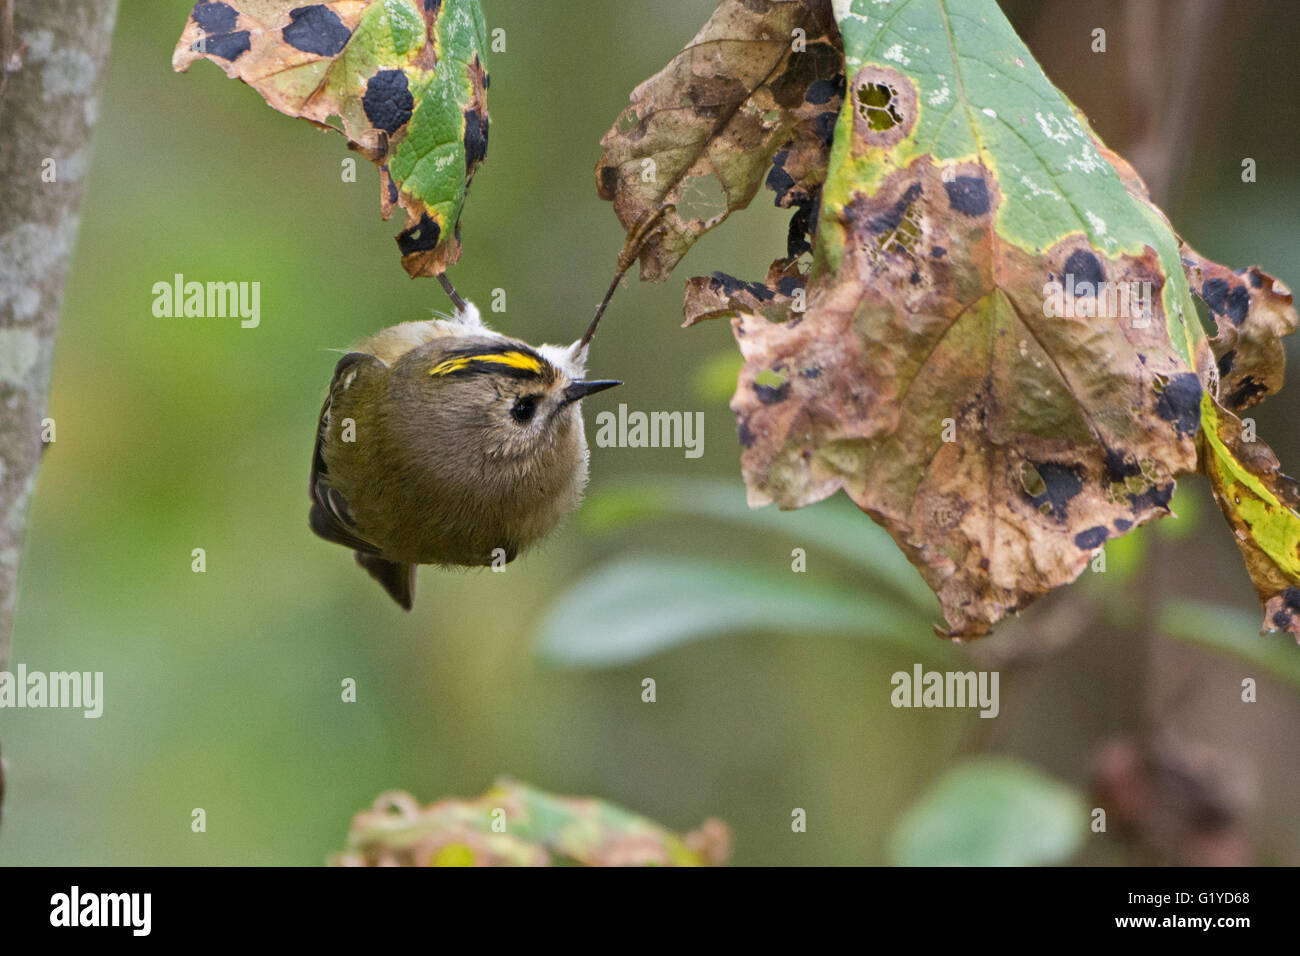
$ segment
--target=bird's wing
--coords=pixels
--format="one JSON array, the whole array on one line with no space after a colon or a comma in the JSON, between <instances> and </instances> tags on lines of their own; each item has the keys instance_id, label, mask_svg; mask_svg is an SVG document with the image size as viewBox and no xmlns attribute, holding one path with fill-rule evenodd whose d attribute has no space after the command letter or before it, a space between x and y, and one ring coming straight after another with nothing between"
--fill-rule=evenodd
<instances>
[{"instance_id":1,"label":"bird's wing","mask_svg":"<svg viewBox=\"0 0 1300 956\"><path fill-rule=\"evenodd\" d=\"M309 519L311 529L322 538L367 554L379 555L379 549L361 536L354 523L349 504L343 494L332 484L323 451L332 427L332 409L342 393L356 384L358 378L379 373L387 368L384 362L373 355L362 352L348 352L337 364L328 393L320 412L309 485L312 504Z\"/></svg>"}]
</instances>

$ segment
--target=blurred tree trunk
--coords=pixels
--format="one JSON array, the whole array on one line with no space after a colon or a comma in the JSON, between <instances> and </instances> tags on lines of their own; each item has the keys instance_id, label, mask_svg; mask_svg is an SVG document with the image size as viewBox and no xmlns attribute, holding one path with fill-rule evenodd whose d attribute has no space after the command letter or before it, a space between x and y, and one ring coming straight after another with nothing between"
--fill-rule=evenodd
<instances>
[{"instance_id":1,"label":"blurred tree trunk","mask_svg":"<svg viewBox=\"0 0 1300 956\"><path fill-rule=\"evenodd\" d=\"M77 228L83 181L117 6L113 0L0 0L0 670L9 666L18 569L28 506L44 444L42 437L53 348L64 287ZM4 793L4 770L0 763L0 809Z\"/></svg>"}]
</instances>

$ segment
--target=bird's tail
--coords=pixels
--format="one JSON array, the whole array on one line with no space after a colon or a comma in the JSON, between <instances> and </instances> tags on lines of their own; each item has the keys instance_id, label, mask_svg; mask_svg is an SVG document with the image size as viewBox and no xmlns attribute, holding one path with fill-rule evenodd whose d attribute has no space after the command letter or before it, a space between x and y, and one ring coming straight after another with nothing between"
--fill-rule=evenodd
<instances>
[{"instance_id":1,"label":"bird's tail","mask_svg":"<svg viewBox=\"0 0 1300 956\"><path fill-rule=\"evenodd\" d=\"M416 565L390 561L378 556L358 551L354 552L357 563L371 575L403 609L409 611L412 607L412 599L415 583Z\"/></svg>"}]
</instances>

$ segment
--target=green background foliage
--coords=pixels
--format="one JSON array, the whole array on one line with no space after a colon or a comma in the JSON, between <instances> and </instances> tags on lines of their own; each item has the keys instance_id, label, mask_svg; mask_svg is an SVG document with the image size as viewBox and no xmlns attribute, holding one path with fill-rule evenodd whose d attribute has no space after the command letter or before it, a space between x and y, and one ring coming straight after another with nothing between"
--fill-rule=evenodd
<instances>
[{"instance_id":1,"label":"green background foliage","mask_svg":"<svg viewBox=\"0 0 1300 956\"><path fill-rule=\"evenodd\" d=\"M7 711L0 715L9 779L0 864L318 864L343 844L349 819L384 789L405 788L422 800L479 794L502 773L560 794L597 794L680 831L716 814L734 828L736 863L888 863L910 809L965 756L983 750L1018 756L1052 779L1082 789L1096 745L1170 707L1160 675L1192 676L1195 703L1177 716L1182 730L1233 751L1261 775L1260 807L1251 824L1262 862L1300 862L1300 814L1291 791L1300 768L1294 678L1215 645L1210 654L1164 637L1138 643L1134 629L1159 629L1164 596L1230 604L1223 627L1252 628L1256 617L1249 581L1202 483L1194 491L1206 504L1189 534L1139 531L1101 574L1068 588L1101 608L1084 635L1049 659L1002 674L1002 714L891 708L889 675L922 660L918 646L970 668L969 650L942 645L915 608L897 641L861 639L832 621L788 616L580 669L537 637L590 578L651 561L695 560L733 579L775 580L865 606L897 606L906 595L815 535L816 508L778 534L768 514L754 522L694 515L602 524L599 504L503 574L422 572L414 612L405 615L338 549L308 533L306 483L315 419L338 346L446 303L434 282L406 278L377 209L377 174L358 158L356 184L340 181L341 139L278 115L207 63L174 76L169 52L191 4L183 0L132 0L121 12L55 365L51 404L59 435L41 467L23 570L13 660L34 669L105 671L105 715L96 721L63 711ZM539 16L485 0L487 26L507 29L507 52L490 53L492 142L464 213L465 256L450 275L487 312L494 287L508 294L496 326L535 342L576 339L608 281L623 233L591 180L600 138L636 83L658 70L710 15L709 0L637 4L551 0ZM1280 14L1254 21L1252 55L1227 66L1232 102L1269 104L1274 121L1207 101L1184 188L1168 212L1206 256L1300 280L1300 242L1294 233L1297 78ZM678 330L682 286L677 281L622 290L593 349L592 371L628 384L591 402L586 417L614 407L705 412L705 456L689 461L676 449L593 449L594 495L647 481L717 479L742 497L733 420L716 386L734 349L725 324ZM1076 10L1047 22L1024 2L1005 8L1053 78L1121 152L1127 131ZM716 269L757 278L784 246L786 220L766 196L693 248L682 276ZM261 327L241 330L237 319L155 319L150 289L180 271L189 280L259 280ZM1257 416L1284 462L1299 462L1293 384ZM991 648L1053 636L1063 598L1052 596L992 640ZM1088 835L1076 860L1121 863L1124 855ZM1242 142L1261 165L1260 183L1240 184ZM1261 679L1260 704L1237 704L1243 674ZM1101 4L1096 21L1121 37L1118 8ZM809 574L790 574L791 548L809 550ZM871 535L865 518L844 508L836 531L857 526ZM358 703L340 703L340 681L357 680ZM790 832L794 807L807 809L808 833ZM190 571L192 548L207 549L207 573ZM206 809L207 833L190 832L192 808ZM641 702L642 678L656 679L658 703Z\"/></svg>"}]
</instances>

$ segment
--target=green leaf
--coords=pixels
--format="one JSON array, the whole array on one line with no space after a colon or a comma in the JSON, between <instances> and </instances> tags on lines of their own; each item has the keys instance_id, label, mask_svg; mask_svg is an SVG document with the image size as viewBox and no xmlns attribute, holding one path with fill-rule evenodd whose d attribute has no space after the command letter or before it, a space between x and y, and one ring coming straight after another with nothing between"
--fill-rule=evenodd
<instances>
[{"instance_id":1,"label":"green leaf","mask_svg":"<svg viewBox=\"0 0 1300 956\"><path fill-rule=\"evenodd\" d=\"M934 640L928 620L885 596L851 593L811 582L806 575L779 576L746 568L727 567L709 559L620 559L597 569L560 596L548 610L539 628L539 655L553 663L573 667L610 667L628 664L694 640L717 635L765 631L851 635L933 661L948 658L949 646Z\"/></svg>"},{"instance_id":2,"label":"green leaf","mask_svg":"<svg viewBox=\"0 0 1300 956\"><path fill-rule=\"evenodd\" d=\"M1158 617L1158 627L1164 633L1174 638L1234 657L1264 671L1300 690L1300 658L1297 654L1294 640L1287 636L1260 635L1259 618L1239 610L1208 603L1184 600L1163 606Z\"/></svg>"},{"instance_id":3,"label":"green leaf","mask_svg":"<svg viewBox=\"0 0 1300 956\"><path fill-rule=\"evenodd\" d=\"M890 853L893 864L909 866L1023 866L1064 863L1079 850L1087 830L1087 810L1082 796L1072 788L1054 780L1027 764L1009 758L979 757L949 771L902 816L892 836Z\"/></svg>"},{"instance_id":4,"label":"green leaf","mask_svg":"<svg viewBox=\"0 0 1300 956\"><path fill-rule=\"evenodd\" d=\"M846 501L836 500L787 514L770 507L754 509L747 505L743 487L727 481L704 479L680 479L664 477L611 486L592 496L585 504L580 519L592 530L610 530L627 524L667 516L698 518L721 521L760 532L778 534L811 553L820 549L848 562L903 597L919 611L927 615L937 612L936 601L924 582L880 528L860 523L857 511Z\"/></svg>"},{"instance_id":5,"label":"green leaf","mask_svg":"<svg viewBox=\"0 0 1300 956\"><path fill-rule=\"evenodd\" d=\"M935 163L957 163L976 158L991 170L1001 201L995 195L997 233L1028 252L1046 249L1072 233L1082 232L1096 250L1112 257L1122 252L1140 254L1153 237L1153 225L1102 154L1087 121L1051 83L993 0L906 0L883 7L868 0L837 3L837 17L844 40L846 73L853 93L837 124L825 197L839 209L858 192L875 192L889 173L922 158ZM887 123L872 129L882 148L862 150L854 147L854 128L875 115ZM834 234L835 217L822 216L823 251L837 261L843 238ZM1160 253L1170 271L1181 276L1176 241L1164 223ZM872 91L884 96L889 109L872 108L868 102Z\"/></svg>"}]
</instances>

